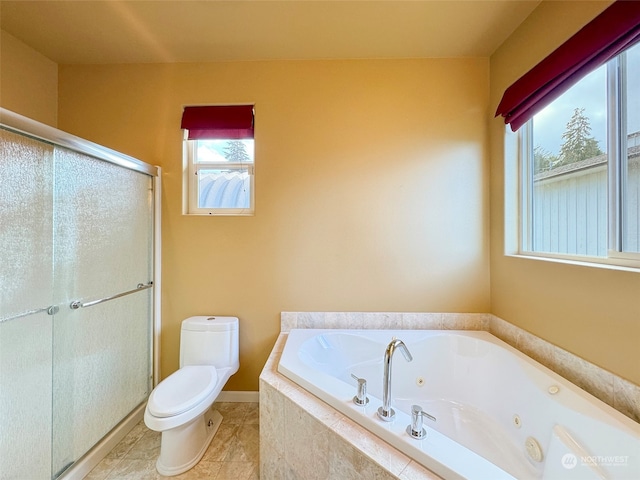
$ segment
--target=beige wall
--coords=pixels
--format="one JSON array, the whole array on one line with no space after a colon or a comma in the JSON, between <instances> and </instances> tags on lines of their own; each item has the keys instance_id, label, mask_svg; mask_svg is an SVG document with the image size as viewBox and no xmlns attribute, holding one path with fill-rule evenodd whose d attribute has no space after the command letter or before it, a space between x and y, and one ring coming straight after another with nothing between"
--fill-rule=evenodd
<instances>
[{"instance_id":1,"label":"beige wall","mask_svg":"<svg viewBox=\"0 0 640 480\"><path fill-rule=\"evenodd\" d=\"M640 345L640 275L636 273L510 257L504 255L505 235L504 220L504 125L501 120L490 118L491 177L491 299L492 313L600 366L636 383L640 383L640 363L638 352ZM513 82L594 17L611 2L543 2L509 39L491 57L491 86L490 115L494 112L505 89Z\"/></svg>"},{"instance_id":2,"label":"beige wall","mask_svg":"<svg viewBox=\"0 0 640 480\"><path fill-rule=\"evenodd\" d=\"M178 367L179 324L183 318L198 314L238 315L241 323L241 371L227 384L229 390L257 390L257 379L279 330L280 311L425 311L482 312L489 311L488 228L488 177L486 163L486 119L488 99L488 59L426 59L422 60L248 62L200 64L93 66L61 66L59 81L59 128L163 167L163 296L162 369L164 377ZM183 105L243 103L256 103L256 214L252 217L190 217L181 215L181 182L182 168L180 119Z\"/></svg>"},{"instance_id":3,"label":"beige wall","mask_svg":"<svg viewBox=\"0 0 640 480\"><path fill-rule=\"evenodd\" d=\"M11 35L4 31L0 31L0 106L7 109L54 127L57 125L57 109L58 65Z\"/></svg>"}]
</instances>

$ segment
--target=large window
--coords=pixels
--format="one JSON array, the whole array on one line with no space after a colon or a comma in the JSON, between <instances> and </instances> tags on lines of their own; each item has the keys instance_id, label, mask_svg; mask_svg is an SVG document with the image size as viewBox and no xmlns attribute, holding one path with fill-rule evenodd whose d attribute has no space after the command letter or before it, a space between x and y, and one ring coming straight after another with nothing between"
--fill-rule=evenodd
<instances>
[{"instance_id":1,"label":"large window","mask_svg":"<svg viewBox=\"0 0 640 480\"><path fill-rule=\"evenodd\" d=\"M588 75L534 117L519 131L521 150L521 252L617 263L634 262L640 258L640 44L631 48Z\"/></svg>"},{"instance_id":2,"label":"large window","mask_svg":"<svg viewBox=\"0 0 640 480\"><path fill-rule=\"evenodd\" d=\"M254 208L254 105L214 105L212 106L188 106L184 108L181 126L184 131L184 152L183 213L199 215L253 215Z\"/></svg>"}]
</instances>

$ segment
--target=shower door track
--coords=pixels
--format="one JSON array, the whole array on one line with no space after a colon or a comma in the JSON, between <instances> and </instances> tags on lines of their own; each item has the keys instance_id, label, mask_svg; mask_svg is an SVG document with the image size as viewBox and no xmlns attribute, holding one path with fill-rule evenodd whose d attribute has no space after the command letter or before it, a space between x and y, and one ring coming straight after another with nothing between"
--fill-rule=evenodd
<instances>
[{"instance_id":1,"label":"shower door track","mask_svg":"<svg viewBox=\"0 0 640 480\"><path fill-rule=\"evenodd\" d=\"M158 167L146 163L124 154L38 122L0 107L0 125L8 127L25 135L42 140L46 142L67 148L119 166L125 168L154 177L158 177Z\"/></svg>"}]
</instances>

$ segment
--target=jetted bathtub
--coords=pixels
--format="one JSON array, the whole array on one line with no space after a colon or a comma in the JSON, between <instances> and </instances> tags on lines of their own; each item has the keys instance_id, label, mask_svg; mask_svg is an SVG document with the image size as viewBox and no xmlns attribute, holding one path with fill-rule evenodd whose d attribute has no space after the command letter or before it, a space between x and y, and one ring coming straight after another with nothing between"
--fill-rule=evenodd
<instances>
[{"instance_id":1,"label":"jetted bathtub","mask_svg":"<svg viewBox=\"0 0 640 480\"><path fill-rule=\"evenodd\" d=\"M640 425L487 332L481 331L391 330L325 330L303 329L290 332L278 367L278 371L415 460L444 478L451 479L459 478L497 480L504 479L588 480L619 479L640 480ZM404 342L414 359L409 363L397 350L392 359L392 376L391 405L397 415L391 423L380 420L375 412L382 404L383 360L386 347L395 337ZM424 419L426 437L417 441L407 433L412 405L418 405L437 420ZM356 406L357 381L351 375L367 380L368 404Z\"/></svg>"}]
</instances>

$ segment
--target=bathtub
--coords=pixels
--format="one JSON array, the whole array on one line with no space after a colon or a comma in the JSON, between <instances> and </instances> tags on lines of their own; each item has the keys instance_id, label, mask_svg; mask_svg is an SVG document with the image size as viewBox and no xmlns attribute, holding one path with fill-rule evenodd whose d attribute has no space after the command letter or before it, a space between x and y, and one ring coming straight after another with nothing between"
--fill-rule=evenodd
<instances>
[{"instance_id":1,"label":"bathtub","mask_svg":"<svg viewBox=\"0 0 640 480\"><path fill-rule=\"evenodd\" d=\"M482 331L392 330L325 330L303 329L290 331L278 367L279 372L430 470L447 479L530 479L565 480L640 479L640 425L487 332ZM381 422L376 413L382 402L383 357L387 345L394 337L404 341L414 359L408 363L399 351L394 355L392 367L392 406L397 414L392 422ZM424 419L426 438L414 440L406 431L412 405L418 405L437 420ZM357 382L352 376L367 379L368 403L362 407L354 403Z\"/></svg>"}]
</instances>

